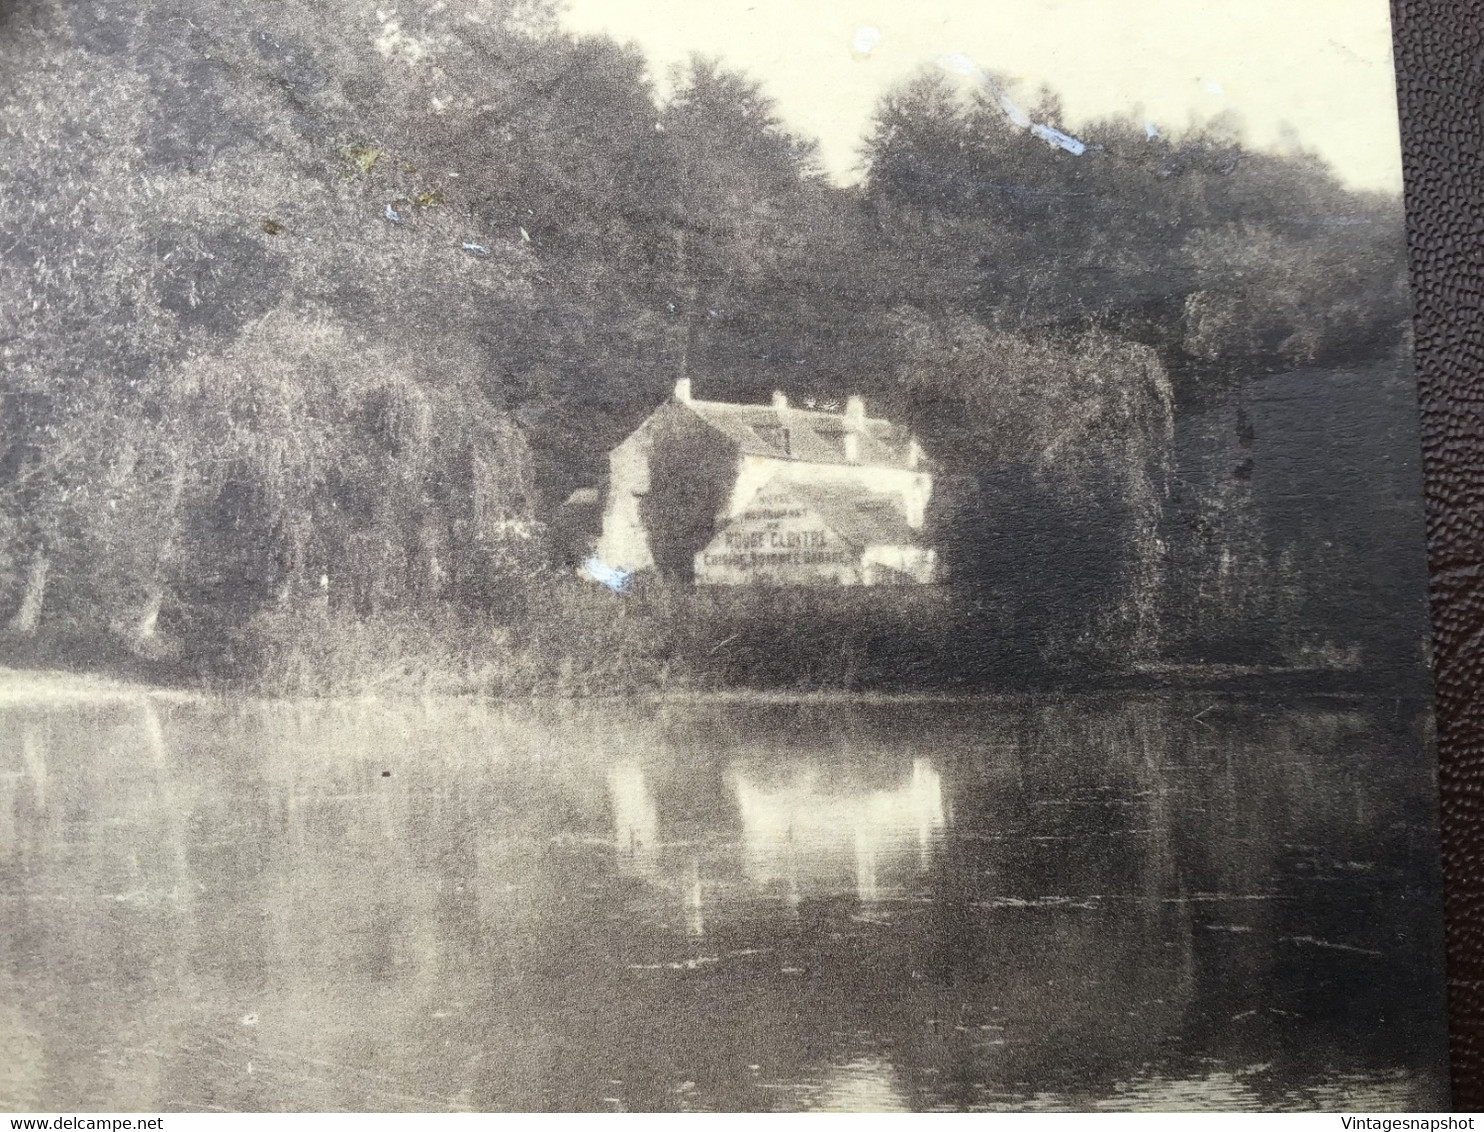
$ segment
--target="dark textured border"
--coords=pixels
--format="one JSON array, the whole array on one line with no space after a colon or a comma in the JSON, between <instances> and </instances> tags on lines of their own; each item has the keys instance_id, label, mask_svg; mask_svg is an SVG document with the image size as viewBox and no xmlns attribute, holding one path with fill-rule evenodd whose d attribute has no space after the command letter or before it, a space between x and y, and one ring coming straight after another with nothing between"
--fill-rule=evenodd
<instances>
[{"instance_id":1,"label":"dark textured border","mask_svg":"<svg viewBox=\"0 0 1484 1132\"><path fill-rule=\"evenodd\" d=\"M1480 184L1484 161L1484 0L1392 0L1420 388L1437 684L1454 1100L1458 1110L1484 1110L1484 784L1484 306L1484 210Z\"/></svg>"}]
</instances>

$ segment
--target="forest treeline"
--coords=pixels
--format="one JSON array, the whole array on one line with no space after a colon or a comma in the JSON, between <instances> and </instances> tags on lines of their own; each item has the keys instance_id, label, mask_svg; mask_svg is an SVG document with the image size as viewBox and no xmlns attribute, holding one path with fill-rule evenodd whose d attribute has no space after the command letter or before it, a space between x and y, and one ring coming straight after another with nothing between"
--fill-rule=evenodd
<instances>
[{"instance_id":1,"label":"forest treeline","mask_svg":"<svg viewBox=\"0 0 1484 1132\"><path fill-rule=\"evenodd\" d=\"M843 189L824 177L813 143L788 132L756 81L699 58L659 90L634 47L562 33L547 0L276 0L272 5L175 0L144 6L20 0L0 15L0 624L8 656L137 657L163 675L317 691L344 668L386 679L463 665L453 684L521 691L661 683L889 684L1078 665L1116 669L1186 660L1251 665L1346 664L1398 645L1308 595L1303 531L1271 522L1252 486L1248 397L1255 383L1400 357L1409 315L1400 200L1350 191L1312 154L1254 151L1230 122L1186 127L1117 117L1075 129L1082 152L1048 143L1004 111L1004 90L929 71L885 98L863 143L861 183ZM620 598L575 579L556 532L571 492L601 483L608 453L683 376L713 400L864 394L875 412L910 424L940 471L934 530L950 584L914 598L705 595L662 585ZM764 644L782 616L828 621L837 605L851 629L821 630L807 660L780 661ZM1182 456L1183 421L1234 413ZM1025 113L1069 130L1053 94L1041 92Z\"/></svg>"}]
</instances>

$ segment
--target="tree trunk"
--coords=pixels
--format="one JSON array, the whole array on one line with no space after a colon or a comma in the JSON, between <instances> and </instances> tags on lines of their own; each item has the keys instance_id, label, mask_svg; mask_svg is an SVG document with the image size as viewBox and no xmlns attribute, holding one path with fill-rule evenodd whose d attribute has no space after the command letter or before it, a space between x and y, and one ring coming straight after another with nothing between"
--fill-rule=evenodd
<instances>
[{"instance_id":1,"label":"tree trunk","mask_svg":"<svg viewBox=\"0 0 1484 1132\"><path fill-rule=\"evenodd\" d=\"M37 549L34 553L27 574L25 588L20 606L7 625L10 630L29 635L35 632L41 615L50 565L50 561L43 549Z\"/></svg>"},{"instance_id":2,"label":"tree trunk","mask_svg":"<svg viewBox=\"0 0 1484 1132\"><path fill-rule=\"evenodd\" d=\"M151 593L141 611L134 629L134 638L136 643L142 643L150 640L156 636L158 618L163 602L164 590L157 587Z\"/></svg>"}]
</instances>

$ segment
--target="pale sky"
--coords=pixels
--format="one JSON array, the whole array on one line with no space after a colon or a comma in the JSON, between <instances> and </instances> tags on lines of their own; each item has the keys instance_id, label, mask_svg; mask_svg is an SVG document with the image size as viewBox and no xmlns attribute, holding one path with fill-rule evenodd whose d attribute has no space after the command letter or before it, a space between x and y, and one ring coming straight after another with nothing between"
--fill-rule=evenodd
<instances>
[{"instance_id":1,"label":"pale sky","mask_svg":"<svg viewBox=\"0 0 1484 1132\"><path fill-rule=\"evenodd\" d=\"M1032 93L1043 83L1061 93L1069 120L1054 124L1073 133L1081 122L1110 112L1133 112L1159 127L1177 129L1227 110L1238 113L1250 144L1287 149L1294 139L1325 157L1346 182L1358 188L1400 191L1401 173L1388 0L568 0L565 25L575 32L603 32L642 48L661 87L668 67L694 53L714 56L762 81L791 131L820 140L825 167L841 182L855 181L858 145L880 95L918 70L949 55L966 56L986 71L1005 74Z\"/></svg>"}]
</instances>

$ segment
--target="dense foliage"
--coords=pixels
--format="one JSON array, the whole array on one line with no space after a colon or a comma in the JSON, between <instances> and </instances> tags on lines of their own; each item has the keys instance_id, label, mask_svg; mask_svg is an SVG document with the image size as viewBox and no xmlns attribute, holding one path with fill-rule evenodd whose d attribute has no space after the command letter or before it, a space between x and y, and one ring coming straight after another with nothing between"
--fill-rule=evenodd
<instances>
[{"instance_id":1,"label":"dense foliage","mask_svg":"<svg viewBox=\"0 0 1484 1132\"><path fill-rule=\"evenodd\" d=\"M1251 491L1244 397L1263 375L1376 359L1402 343L1407 307L1399 201L1349 192L1312 155L1253 152L1219 124L1172 135L1130 118L1089 125L1075 154L1022 127L996 92L927 74L883 102L863 153L864 183L840 189L822 177L812 144L788 133L758 83L699 59L659 98L633 48L561 34L544 0L287 0L246 7L221 0L169 0L146 7L24 0L0 20L0 615L13 648L49 629L212 668L211 650L318 602L346 618L454 616L500 648L603 614L574 589L544 532L572 490L600 483L606 453L686 374L712 399L867 394L875 409L911 423L940 469L937 535L961 610L934 614L941 655L1061 663L1075 657L1115 666L1229 650L1232 661L1294 662L1302 635L1334 657L1353 645L1341 612L1306 606L1304 532L1275 526ZM1217 471L1193 482L1178 467L1182 420L1234 406L1233 428L1203 431L1185 463ZM651 623L645 653L662 669L667 647L705 658L715 641L680 645ZM1059 122L1052 97L1029 116Z\"/></svg>"}]
</instances>

